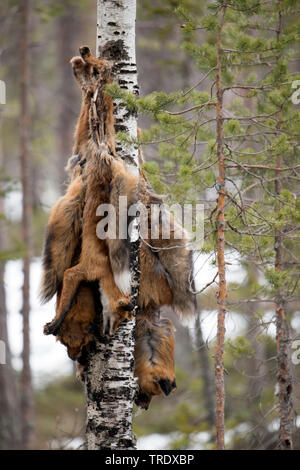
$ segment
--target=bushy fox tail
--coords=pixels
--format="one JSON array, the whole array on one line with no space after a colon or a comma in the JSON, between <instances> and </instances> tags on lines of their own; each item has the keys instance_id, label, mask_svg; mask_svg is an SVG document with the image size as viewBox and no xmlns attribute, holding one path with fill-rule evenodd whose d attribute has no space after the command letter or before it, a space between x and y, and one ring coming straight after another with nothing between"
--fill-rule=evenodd
<instances>
[{"instance_id":1,"label":"bushy fox tail","mask_svg":"<svg viewBox=\"0 0 300 470\"><path fill-rule=\"evenodd\" d=\"M108 237L107 242L109 250L109 256L112 270L115 282L122 293L126 295L130 294L131 281L129 261L130 254L129 252L130 236L129 229L134 216L128 216L128 209L137 202L138 192L138 178L127 171L125 165L120 161L116 161L114 166L113 177L111 185L110 203L115 208L116 222L116 238Z\"/></svg>"},{"instance_id":2,"label":"bushy fox tail","mask_svg":"<svg viewBox=\"0 0 300 470\"><path fill-rule=\"evenodd\" d=\"M80 247L81 223L84 201L84 184L81 176L77 176L70 184L65 195L59 199L52 209L50 215L45 235L42 259L43 270L40 291L40 297L42 302L47 302L54 296L61 284L65 270L71 267L73 260L79 253Z\"/></svg>"}]
</instances>

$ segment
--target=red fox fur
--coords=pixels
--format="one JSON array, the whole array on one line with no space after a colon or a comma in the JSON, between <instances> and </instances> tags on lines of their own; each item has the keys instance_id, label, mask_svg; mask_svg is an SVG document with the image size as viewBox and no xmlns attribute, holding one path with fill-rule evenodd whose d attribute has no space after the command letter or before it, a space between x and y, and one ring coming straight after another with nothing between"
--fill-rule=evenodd
<instances>
[{"instance_id":1,"label":"red fox fur","mask_svg":"<svg viewBox=\"0 0 300 470\"><path fill-rule=\"evenodd\" d=\"M43 257L43 272L41 290L42 301L48 301L57 292L58 305L60 296L64 271L76 263L80 252L82 223L81 219L83 211L85 191L85 184L82 175L82 170L75 157L71 157L66 168L71 175L71 181L66 193L55 205L51 211L46 233ZM67 316L61 326L57 337L67 348L69 357L74 360L79 357L82 349L92 341L93 335L87 332L88 328L95 321L95 301L92 290L89 286L80 285L77 295Z\"/></svg>"},{"instance_id":2,"label":"red fox fur","mask_svg":"<svg viewBox=\"0 0 300 470\"><path fill-rule=\"evenodd\" d=\"M40 295L43 302L49 301L55 294L61 285L63 279L64 271L70 267L81 241L82 219L85 195L85 186L82 175L78 173L78 170L72 170L73 174L70 184L64 196L60 198L51 210L49 220L47 225L42 257L43 271Z\"/></svg>"},{"instance_id":3,"label":"red fox fur","mask_svg":"<svg viewBox=\"0 0 300 470\"><path fill-rule=\"evenodd\" d=\"M75 298L66 318L65 318L60 327L57 338L61 343L67 347L68 354L71 359L76 360L80 355L83 349L90 344L94 337L91 328L94 323L96 314L95 301L91 287L82 283ZM59 299L59 293L58 295L58 301Z\"/></svg>"},{"instance_id":4,"label":"red fox fur","mask_svg":"<svg viewBox=\"0 0 300 470\"><path fill-rule=\"evenodd\" d=\"M84 155L89 138L92 137L92 129L98 125L99 139L96 143L106 142L111 152L115 155L115 134L113 112L113 103L111 98L103 92L101 85L111 82L109 62L92 56L87 45L80 47L81 57L74 57L71 61L75 77L82 91L82 103L80 115L76 127L73 154L80 154ZM99 100L101 103L102 114L101 112L100 122L96 122L99 118L96 113L96 107L94 101ZM92 117L90 111L92 106L94 112Z\"/></svg>"},{"instance_id":5,"label":"red fox fur","mask_svg":"<svg viewBox=\"0 0 300 470\"><path fill-rule=\"evenodd\" d=\"M170 217L170 239L163 239L161 219L154 222L151 218L152 206L161 204L161 199L152 192L144 174L140 172L139 183L139 199L147 209L146 217L149 229L147 237L142 241L139 255L140 265L140 280L138 305L142 311L150 311L164 305L171 305L175 312L182 318L195 313L195 296L193 292L193 267L192 252L187 249L188 240L186 234L176 222L171 214L165 210L165 214ZM128 241L117 237L116 239L107 240L109 251L110 260L116 283L122 291L121 285L129 274L129 248ZM127 196L128 206L134 204L137 199L134 185L127 184L126 178L111 187L110 203L117 209L119 200L120 196ZM151 237L151 229L154 229L154 223L158 223L158 239ZM120 215L117 210L117 226L118 228ZM181 238L177 238L178 232L182 234Z\"/></svg>"}]
</instances>

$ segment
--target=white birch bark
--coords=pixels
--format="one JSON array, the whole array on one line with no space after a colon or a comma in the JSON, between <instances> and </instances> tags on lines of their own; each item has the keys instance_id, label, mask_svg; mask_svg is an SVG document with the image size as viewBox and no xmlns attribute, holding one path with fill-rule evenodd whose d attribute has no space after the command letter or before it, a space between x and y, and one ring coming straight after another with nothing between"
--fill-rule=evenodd
<instances>
[{"instance_id":1,"label":"white birch bark","mask_svg":"<svg viewBox=\"0 0 300 470\"><path fill-rule=\"evenodd\" d=\"M116 81L122 89L138 94L137 73L135 45L136 0L97 0L98 15L97 20L97 52L99 56L113 61L113 69ZM136 138L137 134L137 117L135 113L130 113L120 100L116 100L114 110L116 131L120 130L127 133L131 136ZM138 168L138 149L133 146L127 146L117 141L116 151L129 164L131 163L133 167Z\"/></svg>"},{"instance_id":2,"label":"white birch bark","mask_svg":"<svg viewBox=\"0 0 300 470\"><path fill-rule=\"evenodd\" d=\"M133 402L136 389L136 381L134 377L134 335L135 319L120 325L115 335L107 345L96 340L95 349L89 353L87 371L85 375L85 381L87 401L87 427L86 434L87 446L88 450L111 449L135 449L135 437L132 432L132 420ZM123 88L138 93L136 64L135 59L135 32L136 0L98 0L97 55L110 60L113 64L114 78ZM115 105L115 115L116 131L121 130L136 138L137 132L137 116L130 113L119 100ZM131 247L132 300L137 310L138 283L139 279L138 250L139 242L135 241ZM134 146L126 146L118 141L116 147L117 152L135 174L138 170L138 152Z\"/></svg>"}]
</instances>

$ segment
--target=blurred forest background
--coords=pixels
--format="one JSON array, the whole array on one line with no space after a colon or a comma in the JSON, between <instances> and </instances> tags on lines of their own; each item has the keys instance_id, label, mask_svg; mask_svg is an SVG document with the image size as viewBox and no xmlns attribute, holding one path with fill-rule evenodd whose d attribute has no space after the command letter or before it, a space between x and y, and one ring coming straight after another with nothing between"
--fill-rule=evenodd
<instances>
[{"instance_id":1,"label":"blurred forest background","mask_svg":"<svg viewBox=\"0 0 300 470\"><path fill-rule=\"evenodd\" d=\"M289 332L289 355L300 336L299 256L300 196L299 154L300 108L291 102L292 82L299 79L299 4L295 1L261 2L231 1L225 31L226 51L224 61L231 61L224 73L226 115L225 131L228 172L228 243L226 248L228 308L224 362L226 391L226 447L232 449L277 449L279 427L276 349L276 314L274 306L278 292L283 296ZM66 184L65 165L71 152L74 127L81 101L69 62L82 44L89 44L94 51L96 34L96 0L31 0L28 37L21 27L25 16L19 0L2 0L0 7L0 79L6 83L7 102L0 106L0 281L0 339L6 342L6 365L0 365L0 448L66 449L82 447L85 428L85 409L83 387L76 379L74 367L62 345L43 336L41 326L53 316L53 306L39 308L37 296L43 235L50 207L63 192ZM186 327L176 322L176 363L177 391L168 398L156 398L148 411L135 410L134 426L139 448L215 449L214 351L216 338L216 273L214 207L218 189L216 185L216 130L211 124L211 103L215 96L213 73L216 60L216 33L218 24L213 2L206 0L138 0L137 60L141 101L133 104L139 110L139 125L143 130L145 169L157 192L167 194L170 201L197 201L205 204L205 242L197 262L199 290L210 284L199 296L199 317ZM293 382L292 408L294 447L300 449L300 363L289 358ZM28 290L23 286L23 305L13 301L21 294L22 268L26 271L26 258L31 266L31 314L22 334L22 320L30 310ZM27 189L28 231L24 234L24 212L22 218L22 193L26 170L31 176ZM280 271L275 268L279 245L285 246ZM29 84L27 102L22 101L25 81ZM29 152L24 164L23 141L28 143ZM274 176L274 161L285 169Z\"/></svg>"}]
</instances>

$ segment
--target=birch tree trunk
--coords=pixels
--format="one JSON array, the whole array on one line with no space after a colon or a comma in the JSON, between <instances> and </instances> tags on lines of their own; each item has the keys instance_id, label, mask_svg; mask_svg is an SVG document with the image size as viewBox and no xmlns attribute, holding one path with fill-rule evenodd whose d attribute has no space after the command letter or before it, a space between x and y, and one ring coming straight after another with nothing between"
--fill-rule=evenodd
<instances>
[{"instance_id":1,"label":"birch tree trunk","mask_svg":"<svg viewBox=\"0 0 300 470\"><path fill-rule=\"evenodd\" d=\"M87 402L87 425L86 434L87 446L88 450L111 449L135 449L135 437L132 432L132 421L133 401L136 390L136 381L134 377L134 335L135 319L121 324L109 344L103 344L96 340L95 349L89 353L87 371L85 375L85 379ZM135 56L135 30L136 4L135 0L98 0L97 51L98 55L112 62L115 81L123 88L138 93L136 61ZM134 137L137 137L137 116L129 112L121 102L117 100L114 111L116 127L116 131L121 130ZM131 243L132 300L137 310L137 302L139 273L138 254L139 240ZM124 160L133 173L138 173L138 152L136 148L117 142L116 148L117 152Z\"/></svg>"},{"instance_id":2,"label":"birch tree trunk","mask_svg":"<svg viewBox=\"0 0 300 470\"><path fill-rule=\"evenodd\" d=\"M30 264L32 253L32 236L31 229L32 209L31 174L29 148L29 137L30 119L28 99L29 82L28 49L30 0L23 0L21 8L20 47L20 99L21 103L20 116L20 157L21 171L22 193L22 240L26 251L23 260L23 282L22 291L23 303L21 312L23 317L23 345L22 358L23 364L20 387L21 399L22 427L22 447L25 449L31 449L33 438L33 394L30 361L30 334L29 325L30 303Z\"/></svg>"}]
</instances>

